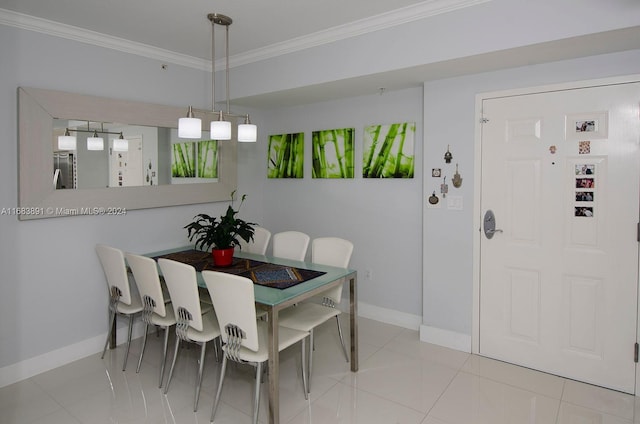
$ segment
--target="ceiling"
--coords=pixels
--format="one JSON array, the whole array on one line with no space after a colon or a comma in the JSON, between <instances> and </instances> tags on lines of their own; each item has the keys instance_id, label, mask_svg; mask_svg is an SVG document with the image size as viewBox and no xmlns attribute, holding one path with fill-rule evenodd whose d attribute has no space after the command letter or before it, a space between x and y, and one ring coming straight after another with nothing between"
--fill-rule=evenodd
<instances>
[{"instance_id":1,"label":"ceiling","mask_svg":"<svg viewBox=\"0 0 640 424\"><path fill-rule=\"evenodd\" d=\"M204 61L211 60L211 24L207 17L207 13L221 13L234 19L230 29L230 54L232 61L240 56L255 57L266 51L276 52L284 50L283 46L308 43L316 37L325 43L330 34L350 32L344 28L356 28L380 19L390 21L416 15L426 10L447 10L479 4L489 0L272 0L218 0L214 6L207 0L191 0L184 2L173 0L0 0L0 9L11 11L68 25L138 43ZM463 58L345 80L248 97L232 99L234 104L257 107L278 105L286 106L375 93L382 87L391 90L417 86L428 80L592 55L640 48L640 26L585 36ZM224 36L216 35L216 49L223 48Z\"/></svg>"},{"instance_id":2,"label":"ceiling","mask_svg":"<svg viewBox=\"0 0 640 424\"><path fill-rule=\"evenodd\" d=\"M81 0L0 0L0 8L86 29L191 56L206 59L211 58L211 25L206 15L210 13L225 14L234 20L230 28L230 55L233 56L291 40L324 30L420 3L433 3L433 0L320 0L221 0L214 2L207 0L178 1L174 0L105 0L101 1Z\"/></svg>"}]
</instances>

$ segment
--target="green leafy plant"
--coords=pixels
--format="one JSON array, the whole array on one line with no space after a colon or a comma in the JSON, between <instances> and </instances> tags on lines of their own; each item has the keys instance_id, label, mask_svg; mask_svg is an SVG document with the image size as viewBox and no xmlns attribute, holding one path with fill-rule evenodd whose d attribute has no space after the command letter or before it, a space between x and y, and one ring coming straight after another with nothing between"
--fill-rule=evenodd
<instances>
[{"instance_id":1,"label":"green leafy plant","mask_svg":"<svg viewBox=\"0 0 640 424\"><path fill-rule=\"evenodd\" d=\"M246 197L246 194L242 196L240 205L237 210L233 210L233 200L235 193L235 189L231 194L231 204L229 205L225 214L219 217L212 217L206 214L199 214L195 216L193 222L185 226L188 231L188 236L190 241L195 240L195 247L207 250L212 246L217 249L221 249L232 248L240 243L240 239L249 242L253 240L254 230L253 226L258 224L248 222L237 217L237 215Z\"/></svg>"}]
</instances>

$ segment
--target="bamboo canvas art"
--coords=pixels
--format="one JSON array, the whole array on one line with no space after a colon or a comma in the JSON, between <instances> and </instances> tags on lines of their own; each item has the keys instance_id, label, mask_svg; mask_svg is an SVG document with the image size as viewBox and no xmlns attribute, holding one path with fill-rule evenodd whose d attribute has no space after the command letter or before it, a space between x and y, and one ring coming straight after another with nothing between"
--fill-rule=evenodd
<instances>
[{"instance_id":1,"label":"bamboo canvas art","mask_svg":"<svg viewBox=\"0 0 640 424\"><path fill-rule=\"evenodd\" d=\"M373 125L365 127L363 138L363 178L413 178L415 158L414 149L415 123L408 123L404 122L385 125Z\"/></svg>"},{"instance_id":2,"label":"bamboo canvas art","mask_svg":"<svg viewBox=\"0 0 640 424\"><path fill-rule=\"evenodd\" d=\"M215 140L198 141L198 150L197 163L198 167L197 176L203 178L218 178L218 142Z\"/></svg>"},{"instance_id":3,"label":"bamboo canvas art","mask_svg":"<svg viewBox=\"0 0 640 424\"><path fill-rule=\"evenodd\" d=\"M270 135L268 146L268 169L267 167L268 178L303 178L304 150L304 133L289 133L291 134Z\"/></svg>"},{"instance_id":4,"label":"bamboo canvas art","mask_svg":"<svg viewBox=\"0 0 640 424\"><path fill-rule=\"evenodd\" d=\"M354 128L339 129L316 131L312 132L312 178L354 178Z\"/></svg>"},{"instance_id":5,"label":"bamboo canvas art","mask_svg":"<svg viewBox=\"0 0 640 424\"><path fill-rule=\"evenodd\" d=\"M195 159L195 142L186 142L184 143L176 143L172 145L171 177L175 178L187 178L196 176Z\"/></svg>"}]
</instances>

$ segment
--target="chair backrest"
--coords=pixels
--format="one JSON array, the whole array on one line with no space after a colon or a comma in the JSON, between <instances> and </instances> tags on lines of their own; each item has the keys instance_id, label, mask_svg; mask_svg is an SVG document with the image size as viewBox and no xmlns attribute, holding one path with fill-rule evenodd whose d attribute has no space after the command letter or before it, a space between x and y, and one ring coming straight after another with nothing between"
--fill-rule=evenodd
<instances>
[{"instance_id":1,"label":"chair backrest","mask_svg":"<svg viewBox=\"0 0 640 424\"><path fill-rule=\"evenodd\" d=\"M197 283L196 271L193 266L164 258L159 258L158 263L168 289L176 318L181 317L180 309L186 310L191 315L189 323L189 326L199 331L203 330L202 314L200 305L200 301Z\"/></svg>"},{"instance_id":2,"label":"chair backrest","mask_svg":"<svg viewBox=\"0 0 640 424\"><path fill-rule=\"evenodd\" d=\"M228 335L224 329L229 325L235 325L244 331L245 337L242 341L242 346L256 352L259 348L253 281L248 278L226 273L204 270L202 275L210 294L221 331L222 340L226 343Z\"/></svg>"},{"instance_id":3,"label":"chair backrest","mask_svg":"<svg viewBox=\"0 0 640 424\"><path fill-rule=\"evenodd\" d=\"M263 227L256 226L254 229L254 233L252 242L248 243L241 239L240 242L240 247L242 252L255 253L253 254L265 255L269 242L271 238L271 232Z\"/></svg>"},{"instance_id":4,"label":"chair backrest","mask_svg":"<svg viewBox=\"0 0 640 424\"><path fill-rule=\"evenodd\" d=\"M126 253L125 256L127 262L132 271L139 293L144 305L146 304L145 300L145 296L153 300L152 311L159 316L166 317L166 312L165 303L158 272L158 264L151 258L130 253Z\"/></svg>"},{"instance_id":5,"label":"chair backrest","mask_svg":"<svg viewBox=\"0 0 640 424\"><path fill-rule=\"evenodd\" d=\"M308 235L304 233L296 231L285 231L273 235L272 242L273 256L280 258L291 259L291 260L304 261L305 259L310 239Z\"/></svg>"},{"instance_id":6,"label":"chair backrest","mask_svg":"<svg viewBox=\"0 0 640 424\"><path fill-rule=\"evenodd\" d=\"M100 261L105 275L109 293L111 293L113 287L118 289L120 293L119 301L128 305L132 304L132 295L128 278L124 254L122 250L102 244L97 244L95 249Z\"/></svg>"},{"instance_id":7,"label":"chair backrest","mask_svg":"<svg viewBox=\"0 0 640 424\"><path fill-rule=\"evenodd\" d=\"M312 242L312 257L311 261L314 263L343 268L348 268L350 260L354 247L353 243L345 239L334 237L323 237L321 238L315 238ZM338 286L325 292L322 295L329 298L336 304L341 302L343 284Z\"/></svg>"}]
</instances>

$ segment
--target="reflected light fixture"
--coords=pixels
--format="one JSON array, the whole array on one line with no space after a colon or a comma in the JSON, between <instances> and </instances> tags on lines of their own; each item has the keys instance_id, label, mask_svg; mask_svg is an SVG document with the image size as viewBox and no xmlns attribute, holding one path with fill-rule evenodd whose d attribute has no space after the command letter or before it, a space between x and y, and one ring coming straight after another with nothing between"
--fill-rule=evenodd
<instances>
[{"instance_id":1,"label":"reflected light fixture","mask_svg":"<svg viewBox=\"0 0 640 424\"><path fill-rule=\"evenodd\" d=\"M128 140L123 137L123 133L121 132L118 138L113 140L113 151L128 151Z\"/></svg>"},{"instance_id":2,"label":"reflected light fixture","mask_svg":"<svg viewBox=\"0 0 640 424\"><path fill-rule=\"evenodd\" d=\"M70 135L70 132L75 132L92 133L92 136L87 137L87 150L92 151L100 151L104 150L104 139L97 134L118 134L120 138L114 139L113 146L113 151L128 151L128 140L125 139L122 132L112 132L104 130L104 124L101 122L101 130L94 129L90 129L90 123L88 120L87 125L87 129L74 129L66 128L63 136L58 136L58 150L77 150L77 137Z\"/></svg>"},{"instance_id":3,"label":"reflected light fixture","mask_svg":"<svg viewBox=\"0 0 640 424\"><path fill-rule=\"evenodd\" d=\"M94 130L93 136L88 138L87 139L87 149L89 150L96 151L100 151L104 149L104 139L101 137L99 137L96 130Z\"/></svg>"},{"instance_id":4,"label":"reflected light fixture","mask_svg":"<svg viewBox=\"0 0 640 424\"><path fill-rule=\"evenodd\" d=\"M58 148L61 150L76 150L76 143L77 141L75 136L70 136L70 131L67 127L63 136L58 136Z\"/></svg>"},{"instance_id":5,"label":"reflected light fixture","mask_svg":"<svg viewBox=\"0 0 640 424\"><path fill-rule=\"evenodd\" d=\"M232 19L224 15L210 12L207 16L212 25L212 111L203 111L214 115L210 127L210 135L213 140L230 140L232 136L231 122L225 119L231 117L239 118L240 116L232 114L230 110L229 87L229 27L232 23ZM215 24L224 26L226 30L226 50L225 55L226 65L225 69L226 83L226 112L215 110ZM202 124L200 119L195 117L193 112L193 108L189 105L187 116L179 119L178 126L178 137L183 138L201 138L201 132ZM238 141L245 142L255 142L257 139L257 127L249 122L249 115L245 115L245 124L238 125Z\"/></svg>"}]
</instances>

